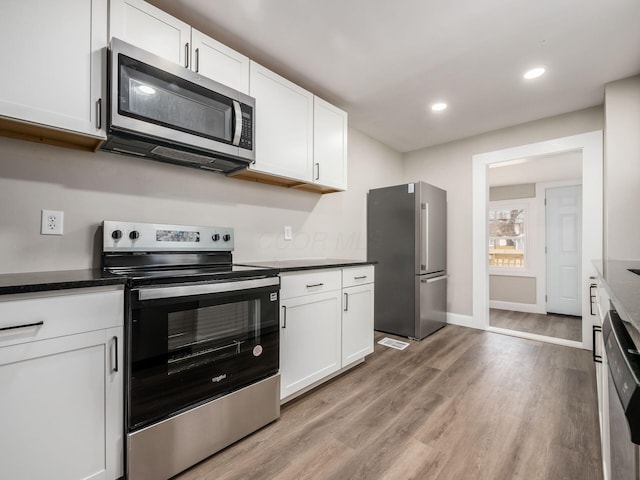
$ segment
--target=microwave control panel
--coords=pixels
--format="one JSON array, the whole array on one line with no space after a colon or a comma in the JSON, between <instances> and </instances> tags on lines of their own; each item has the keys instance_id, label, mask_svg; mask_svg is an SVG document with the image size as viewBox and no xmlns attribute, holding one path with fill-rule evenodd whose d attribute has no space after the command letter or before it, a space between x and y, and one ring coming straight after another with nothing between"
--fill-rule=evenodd
<instances>
[{"instance_id":1,"label":"microwave control panel","mask_svg":"<svg viewBox=\"0 0 640 480\"><path fill-rule=\"evenodd\" d=\"M253 150L253 108L250 106L245 104L241 104L242 118L242 130L239 145L239 147L249 150Z\"/></svg>"}]
</instances>

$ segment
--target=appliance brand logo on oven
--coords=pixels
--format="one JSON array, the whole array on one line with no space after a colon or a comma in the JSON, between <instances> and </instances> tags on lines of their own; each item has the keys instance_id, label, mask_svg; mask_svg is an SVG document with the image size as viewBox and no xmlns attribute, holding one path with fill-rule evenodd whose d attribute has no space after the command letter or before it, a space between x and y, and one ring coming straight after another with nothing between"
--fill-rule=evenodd
<instances>
[{"instance_id":1,"label":"appliance brand logo on oven","mask_svg":"<svg viewBox=\"0 0 640 480\"><path fill-rule=\"evenodd\" d=\"M278 293L276 292L274 292L270 294L270 301L276 301L278 298Z\"/></svg>"},{"instance_id":2,"label":"appliance brand logo on oven","mask_svg":"<svg viewBox=\"0 0 640 480\"><path fill-rule=\"evenodd\" d=\"M225 374L221 374L221 375L211 378L211 382L214 383L218 383L227 378L227 375Z\"/></svg>"}]
</instances>

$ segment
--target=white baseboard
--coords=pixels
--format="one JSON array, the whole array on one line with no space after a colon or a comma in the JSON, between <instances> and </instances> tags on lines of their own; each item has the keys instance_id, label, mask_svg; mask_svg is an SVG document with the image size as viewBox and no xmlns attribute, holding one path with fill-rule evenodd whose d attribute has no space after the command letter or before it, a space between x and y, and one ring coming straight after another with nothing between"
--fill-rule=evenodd
<instances>
[{"instance_id":1,"label":"white baseboard","mask_svg":"<svg viewBox=\"0 0 640 480\"><path fill-rule=\"evenodd\" d=\"M474 321L472 316L458 314L447 312L447 324L457 325L470 328L483 329L483 328L477 325Z\"/></svg>"},{"instance_id":2,"label":"white baseboard","mask_svg":"<svg viewBox=\"0 0 640 480\"><path fill-rule=\"evenodd\" d=\"M489 303L489 308L514 311L528 313L546 314L547 313L544 308L541 307L536 304L530 304L513 302L509 302L490 300Z\"/></svg>"}]
</instances>

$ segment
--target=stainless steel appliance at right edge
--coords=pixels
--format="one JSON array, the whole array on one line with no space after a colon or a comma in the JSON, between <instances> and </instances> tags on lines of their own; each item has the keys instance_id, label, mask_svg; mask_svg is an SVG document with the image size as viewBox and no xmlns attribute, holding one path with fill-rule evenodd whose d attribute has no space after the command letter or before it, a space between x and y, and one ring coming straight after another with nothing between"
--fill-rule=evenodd
<instances>
[{"instance_id":1,"label":"stainless steel appliance at right edge","mask_svg":"<svg viewBox=\"0 0 640 480\"><path fill-rule=\"evenodd\" d=\"M447 289L446 253L447 210L446 191L423 182L406 184L369 190L367 202L368 260L377 262L376 269L374 329L380 331L420 340L446 325Z\"/></svg>"}]
</instances>

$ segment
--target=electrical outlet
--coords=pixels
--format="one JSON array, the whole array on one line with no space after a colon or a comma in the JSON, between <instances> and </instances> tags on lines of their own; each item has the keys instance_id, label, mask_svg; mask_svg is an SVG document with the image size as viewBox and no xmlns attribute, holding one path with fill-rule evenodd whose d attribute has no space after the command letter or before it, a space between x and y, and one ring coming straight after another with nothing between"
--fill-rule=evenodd
<instances>
[{"instance_id":1,"label":"electrical outlet","mask_svg":"<svg viewBox=\"0 0 640 480\"><path fill-rule=\"evenodd\" d=\"M292 240L292 227L288 225L285 225L284 228L284 240Z\"/></svg>"},{"instance_id":2,"label":"electrical outlet","mask_svg":"<svg viewBox=\"0 0 640 480\"><path fill-rule=\"evenodd\" d=\"M42 210L41 219L41 235L63 235L63 225L64 211Z\"/></svg>"}]
</instances>

